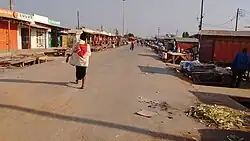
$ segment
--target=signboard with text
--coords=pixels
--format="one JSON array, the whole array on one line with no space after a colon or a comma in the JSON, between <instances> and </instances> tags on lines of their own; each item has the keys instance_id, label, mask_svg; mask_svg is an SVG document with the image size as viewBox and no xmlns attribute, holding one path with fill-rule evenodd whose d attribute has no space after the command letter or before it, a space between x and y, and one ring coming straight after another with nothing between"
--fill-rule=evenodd
<instances>
[{"instance_id":1,"label":"signboard with text","mask_svg":"<svg viewBox=\"0 0 250 141\"><path fill-rule=\"evenodd\" d=\"M28 14L23 13L19 13L18 11L18 14L17 19L23 20L24 21L33 22L34 20L33 21L33 16Z\"/></svg>"},{"instance_id":2,"label":"signboard with text","mask_svg":"<svg viewBox=\"0 0 250 141\"><path fill-rule=\"evenodd\" d=\"M44 24L48 24L48 19L49 21L48 17L43 16L35 14L33 16L35 22L43 23Z\"/></svg>"},{"instance_id":3,"label":"signboard with text","mask_svg":"<svg viewBox=\"0 0 250 141\"><path fill-rule=\"evenodd\" d=\"M56 26L60 26L60 22L58 21L48 20L48 24Z\"/></svg>"},{"instance_id":4,"label":"signboard with text","mask_svg":"<svg viewBox=\"0 0 250 141\"><path fill-rule=\"evenodd\" d=\"M17 13L13 11L6 9L1 9L0 7L0 17L12 18L16 18L17 17Z\"/></svg>"}]
</instances>

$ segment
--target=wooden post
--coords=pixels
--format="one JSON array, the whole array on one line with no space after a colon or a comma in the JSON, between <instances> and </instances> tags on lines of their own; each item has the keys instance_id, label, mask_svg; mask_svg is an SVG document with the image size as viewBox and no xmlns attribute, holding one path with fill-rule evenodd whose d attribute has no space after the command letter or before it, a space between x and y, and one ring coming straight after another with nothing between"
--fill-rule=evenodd
<instances>
[{"instance_id":1,"label":"wooden post","mask_svg":"<svg viewBox=\"0 0 250 141\"><path fill-rule=\"evenodd\" d=\"M31 49L31 32L30 34L31 30L30 24L29 23L28 30L28 37L29 35L28 42L28 49Z\"/></svg>"},{"instance_id":2,"label":"wooden post","mask_svg":"<svg viewBox=\"0 0 250 141\"><path fill-rule=\"evenodd\" d=\"M9 19L8 22L8 53L10 51L11 43L10 35L11 23Z\"/></svg>"}]
</instances>

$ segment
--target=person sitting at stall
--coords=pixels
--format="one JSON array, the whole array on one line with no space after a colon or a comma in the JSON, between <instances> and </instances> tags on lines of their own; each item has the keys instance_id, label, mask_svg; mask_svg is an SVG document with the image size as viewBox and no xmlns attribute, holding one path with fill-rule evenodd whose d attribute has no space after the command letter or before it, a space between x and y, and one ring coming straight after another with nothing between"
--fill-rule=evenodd
<instances>
[{"instance_id":1,"label":"person sitting at stall","mask_svg":"<svg viewBox=\"0 0 250 141\"><path fill-rule=\"evenodd\" d=\"M232 63L232 73L233 77L232 78L231 87L240 87L240 84L242 80L242 77L248 68L249 62L249 57L247 53L247 48L245 48L241 51L243 52L238 53L234 59Z\"/></svg>"}]
</instances>

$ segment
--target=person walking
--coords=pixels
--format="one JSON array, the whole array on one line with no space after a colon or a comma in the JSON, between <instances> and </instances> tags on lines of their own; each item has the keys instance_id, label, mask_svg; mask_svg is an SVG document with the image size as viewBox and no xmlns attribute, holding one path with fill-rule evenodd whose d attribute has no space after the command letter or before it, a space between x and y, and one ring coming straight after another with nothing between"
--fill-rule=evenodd
<instances>
[{"instance_id":1,"label":"person walking","mask_svg":"<svg viewBox=\"0 0 250 141\"><path fill-rule=\"evenodd\" d=\"M89 58L91 55L91 50L90 46L87 42L88 37L88 33L84 32L80 35L80 40L72 49L71 53L69 54L67 59L71 65L75 66L76 71L75 78L76 76L76 80L75 83L78 84L78 81L81 80L82 80L82 83L80 89L84 89L84 85L85 83L87 70L89 63ZM70 56L70 60L68 59Z\"/></svg>"},{"instance_id":2,"label":"person walking","mask_svg":"<svg viewBox=\"0 0 250 141\"><path fill-rule=\"evenodd\" d=\"M248 68L249 66L249 58L247 52L248 51L247 48L245 48L241 51L243 52L238 53L234 59L232 63L232 76L233 74L232 78L231 87L240 87L240 84L242 80L242 77Z\"/></svg>"},{"instance_id":3,"label":"person walking","mask_svg":"<svg viewBox=\"0 0 250 141\"><path fill-rule=\"evenodd\" d=\"M135 43L136 42L132 40L131 43L131 45L130 50L133 51L134 49Z\"/></svg>"}]
</instances>

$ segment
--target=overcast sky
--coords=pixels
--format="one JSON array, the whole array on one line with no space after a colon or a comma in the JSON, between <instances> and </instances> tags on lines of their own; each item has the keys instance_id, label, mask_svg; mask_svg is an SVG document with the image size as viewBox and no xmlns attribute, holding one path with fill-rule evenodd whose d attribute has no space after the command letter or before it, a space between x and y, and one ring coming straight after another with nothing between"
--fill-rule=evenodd
<instances>
[{"instance_id":1,"label":"overcast sky","mask_svg":"<svg viewBox=\"0 0 250 141\"><path fill-rule=\"evenodd\" d=\"M128 31L140 36L149 36L157 34L157 28L160 27L160 34L172 33L176 33L178 28L178 34L180 34L184 31L190 32L191 34L197 32L198 28L198 23L197 18L200 12L200 0L127 0L125 3L125 31ZM62 25L72 28L76 28L76 11L80 10L81 25L92 28L100 28L102 24L106 30L117 28L122 32L122 0L14 0L14 10L26 13L34 13L47 16L51 19L61 21ZM204 19L204 29L222 29L233 30L235 23L235 19L231 20L236 14L236 10L238 7L244 9L245 16L240 18L239 30L245 30L244 25L250 24L250 0L205 0ZM0 0L0 7L5 8L9 7L8 0Z\"/></svg>"}]
</instances>

